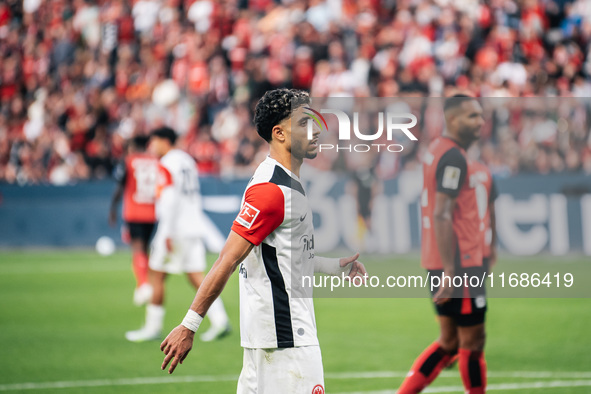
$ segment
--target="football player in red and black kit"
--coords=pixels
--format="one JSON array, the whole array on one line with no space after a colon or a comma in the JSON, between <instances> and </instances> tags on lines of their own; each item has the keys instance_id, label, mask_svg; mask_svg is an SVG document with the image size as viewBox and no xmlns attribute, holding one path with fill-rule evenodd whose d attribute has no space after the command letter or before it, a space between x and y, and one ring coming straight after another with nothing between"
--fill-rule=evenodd
<instances>
[{"instance_id":1,"label":"football player in red and black kit","mask_svg":"<svg viewBox=\"0 0 591 394\"><path fill-rule=\"evenodd\" d=\"M481 278L485 270L483 263L483 237L482 220L479 213L476 190L478 183L475 176L476 167L469 164L466 154L468 147L479 138L481 128L484 122L482 107L476 99L462 94L446 99L444 107L446 126L444 134L431 143L423 159L424 186L421 197L422 217L422 266L429 271L431 276L441 276L443 272L448 277L469 275ZM480 394L486 391L486 363L484 358L486 301L484 287L454 287L443 281L443 285L433 290L433 299L440 327L440 337L418 357L398 391L399 394L419 393L438 376L441 370L457 356L460 373L467 394Z\"/></svg>"},{"instance_id":2,"label":"football player in red and black kit","mask_svg":"<svg viewBox=\"0 0 591 394\"><path fill-rule=\"evenodd\" d=\"M123 196L123 219L126 223L131 241L133 270L136 280L136 286L133 299L135 304L139 306L148 302L152 294L152 287L148 281L148 248L155 224L155 197L158 166L158 160L154 157L145 152L149 138L144 136L137 136L129 141L128 154L124 161L116 170L114 174L118 184L111 201L109 221L112 226L116 225L118 204Z\"/></svg>"}]
</instances>

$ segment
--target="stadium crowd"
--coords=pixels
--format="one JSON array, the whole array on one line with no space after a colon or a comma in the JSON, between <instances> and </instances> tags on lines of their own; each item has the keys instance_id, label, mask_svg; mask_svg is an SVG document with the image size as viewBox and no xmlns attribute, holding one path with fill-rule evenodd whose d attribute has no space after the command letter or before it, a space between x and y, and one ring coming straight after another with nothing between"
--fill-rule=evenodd
<instances>
[{"instance_id":1,"label":"stadium crowd","mask_svg":"<svg viewBox=\"0 0 591 394\"><path fill-rule=\"evenodd\" d=\"M313 97L336 96L375 97L441 97L461 89L481 97L591 97L591 3L584 0L291 0L276 1L268 0L7 0L0 2L0 181L23 184L45 182L63 184L78 180L108 177L124 153L126 140L165 123L182 134L181 145L197 160L201 173L225 176L249 175L265 154L266 146L251 126L253 105L267 89L283 86L310 90ZM498 176L527 171L541 172L584 171L591 173L591 105L587 101L556 111L557 116L547 117L537 111L516 111L509 100L494 111L480 145L481 156ZM416 166L420 149L413 149L399 168ZM424 148L431 137L427 132L419 145Z\"/></svg>"}]
</instances>

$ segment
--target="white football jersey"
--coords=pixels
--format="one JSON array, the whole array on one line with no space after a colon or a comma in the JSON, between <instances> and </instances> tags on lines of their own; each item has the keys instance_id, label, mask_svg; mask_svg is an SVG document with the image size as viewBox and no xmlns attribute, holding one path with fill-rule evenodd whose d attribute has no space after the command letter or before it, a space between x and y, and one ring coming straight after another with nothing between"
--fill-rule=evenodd
<instances>
[{"instance_id":1,"label":"white football jersey","mask_svg":"<svg viewBox=\"0 0 591 394\"><path fill-rule=\"evenodd\" d=\"M310 290L302 291L301 277L314 275L314 233L312 215L305 192L298 178L272 158L268 158L260 164L245 191L240 212L231 229L256 246L242 263L239 270L240 290L240 319L241 345L246 348L283 348L318 345L314 308Z\"/></svg>"},{"instance_id":2,"label":"white football jersey","mask_svg":"<svg viewBox=\"0 0 591 394\"><path fill-rule=\"evenodd\" d=\"M203 229L202 208L198 172L195 160L187 153L178 149L173 149L161 158L157 184L156 217L159 223L157 233L174 238L182 237L187 238L202 236Z\"/></svg>"}]
</instances>

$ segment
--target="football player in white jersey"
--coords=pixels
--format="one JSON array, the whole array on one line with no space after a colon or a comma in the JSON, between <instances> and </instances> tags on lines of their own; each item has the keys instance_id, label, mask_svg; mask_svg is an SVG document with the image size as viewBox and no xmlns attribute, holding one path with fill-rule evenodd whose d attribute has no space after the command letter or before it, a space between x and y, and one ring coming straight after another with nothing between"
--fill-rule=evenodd
<instances>
[{"instance_id":1,"label":"football player in white jersey","mask_svg":"<svg viewBox=\"0 0 591 394\"><path fill-rule=\"evenodd\" d=\"M152 242L149 264L153 288L152 300L147 307L145 325L139 330L126 332L126 339L135 342L160 339L164 318L164 287L166 274L186 273L193 286L198 289L204 278L204 272L206 267L205 250L202 238L203 220L197 168L194 159L182 150L173 148L178 135L169 127L162 127L152 132L149 148L160 160L159 164L156 191L156 217L158 221L156 233ZM203 341L211 341L227 334L230 330L229 321L221 299L217 299L211 306L208 316L211 322L211 328L200 336Z\"/></svg>"},{"instance_id":2,"label":"football player in white jersey","mask_svg":"<svg viewBox=\"0 0 591 394\"><path fill-rule=\"evenodd\" d=\"M259 165L245 192L241 209L218 259L204 280L183 322L171 332L160 346L165 355L162 370L171 362L169 373L187 356L192 347L194 335L213 301L219 296L230 276L239 266L240 294L241 345L244 349L243 367L238 383L237 394L324 394L324 379L321 355L317 337L313 303L308 293L299 293L301 277L320 272L332 275L366 276L365 268L357 259L358 255L339 259L320 258L314 255L314 237L311 211L299 177L300 168L305 158L311 159L317 156L319 129L315 130L312 141L307 138L308 115L303 112L310 100L307 92L287 89L280 89L267 92L257 104L254 121L258 134L270 144L270 155Z\"/></svg>"}]
</instances>

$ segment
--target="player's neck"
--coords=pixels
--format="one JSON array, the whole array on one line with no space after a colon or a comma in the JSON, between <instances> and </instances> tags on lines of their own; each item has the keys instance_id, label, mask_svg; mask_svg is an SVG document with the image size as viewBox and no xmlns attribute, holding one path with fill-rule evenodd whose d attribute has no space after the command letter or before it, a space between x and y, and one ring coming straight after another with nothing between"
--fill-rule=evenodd
<instances>
[{"instance_id":1,"label":"player's neck","mask_svg":"<svg viewBox=\"0 0 591 394\"><path fill-rule=\"evenodd\" d=\"M444 137L450 139L465 150L467 150L471 144L471 140L470 142L466 142L462 141L455 136L452 135L447 132L445 132L441 135Z\"/></svg>"},{"instance_id":2,"label":"player's neck","mask_svg":"<svg viewBox=\"0 0 591 394\"><path fill-rule=\"evenodd\" d=\"M164 157L167 154L172 150L174 149L174 146L171 146L171 147L163 151L163 153L161 157L160 158Z\"/></svg>"},{"instance_id":3,"label":"player's neck","mask_svg":"<svg viewBox=\"0 0 591 394\"><path fill-rule=\"evenodd\" d=\"M293 158L290 152L286 151L280 151L272 146L271 147L269 156L291 172L299 178L300 169L303 161L298 159Z\"/></svg>"}]
</instances>

